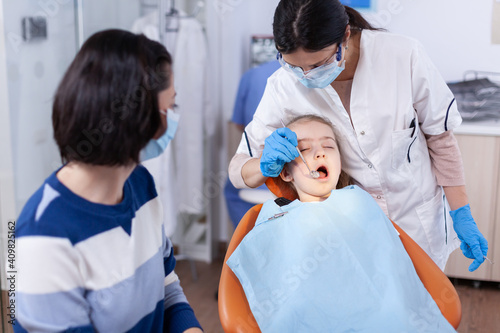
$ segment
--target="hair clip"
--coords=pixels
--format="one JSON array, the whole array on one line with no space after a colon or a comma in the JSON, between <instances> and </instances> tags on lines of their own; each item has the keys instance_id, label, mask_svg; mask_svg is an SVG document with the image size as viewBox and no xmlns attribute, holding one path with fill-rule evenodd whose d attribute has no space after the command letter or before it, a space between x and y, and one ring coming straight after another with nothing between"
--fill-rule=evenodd
<instances>
[{"instance_id":1,"label":"hair clip","mask_svg":"<svg viewBox=\"0 0 500 333\"><path fill-rule=\"evenodd\" d=\"M267 221L273 220L281 217L288 213L287 210L286 212L278 213L273 216L269 218L268 219Z\"/></svg>"}]
</instances>

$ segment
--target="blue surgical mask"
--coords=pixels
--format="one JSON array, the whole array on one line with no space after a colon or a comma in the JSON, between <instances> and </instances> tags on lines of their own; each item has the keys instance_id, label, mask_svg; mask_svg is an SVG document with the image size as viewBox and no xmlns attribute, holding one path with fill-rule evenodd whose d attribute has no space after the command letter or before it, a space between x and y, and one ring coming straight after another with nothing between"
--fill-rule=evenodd
<instances>
[{"instance_id":1,"label":"blue surgical mask","mask_svg":"<svg viewBox=\"0 0 500 333\"><path fill-rule=\"evenodd\" d=\"M176 113L172 110L168 109L166 113L161 109L159 113L166 114L167 118L167 129L161 137L157 139L151 139L145 147L141 150L140 155L140 161L143 162L150 159L157 157L162 154L170 142L174 137L177 130L180 115Z\"/></svg>"},{"instance_id":2,"label":"blue surgical mask","mask_svg":"<svg viewBox=\"0 0 500 333\"><path fill-rule=\"evenodd\" d=\"M322 89L325 88L333 82L340 74L345 68L345 60L340 66L336 65L328 69L323 70L325 71L315 73L315 75L305 76L298 79L305 87L310 88L318 88Z\"/></svg>"},{"instance_id":3,"label":"blue surgical mask","mask_svg":"<svg viewBox=\"0 0 500 333\"><path fill-rule=\"evenodd\" d=\"M325 88L335 80L345 68L345 59L339 66L342 56L342 43L339 43L337 51L332 56L326 63L320 66L304 72L301 68L289 64L283 59L281 54L278 52L277 58L284 69L291 73L295 74L296 76L303 85L309 88Z\"/></svg>"}]
</instances>

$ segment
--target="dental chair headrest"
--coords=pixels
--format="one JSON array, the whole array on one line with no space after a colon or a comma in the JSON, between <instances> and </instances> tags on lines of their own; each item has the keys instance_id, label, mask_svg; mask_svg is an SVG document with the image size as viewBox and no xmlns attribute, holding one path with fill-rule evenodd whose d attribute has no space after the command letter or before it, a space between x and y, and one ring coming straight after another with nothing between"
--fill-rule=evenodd
<instances>
[{"instance_id":1,"label":"dental chair headrest","mask_svg":"<svg viewBox=\"0 0 500 333\"><path fill-rule=\"evenodd\" d=\"M275 195L279 198L282 197L292 201L298 198L298 197L295 191L285 182L279 177L275 177L273 178L268 178L265 183L269 190Z\"/></svg>"}]
</instances>

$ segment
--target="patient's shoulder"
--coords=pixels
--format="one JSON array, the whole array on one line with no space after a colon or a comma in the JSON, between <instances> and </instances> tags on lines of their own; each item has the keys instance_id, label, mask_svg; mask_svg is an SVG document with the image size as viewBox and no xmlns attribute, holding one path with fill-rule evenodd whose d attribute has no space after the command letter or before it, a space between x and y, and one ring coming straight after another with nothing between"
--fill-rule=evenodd
<instances>
[{"instance_id":1,"label":"patient's shoulder","mask_svg":"<svg viewBox=\"0 0 500 333\"><path fill-rule=\"evenodd\" d=\"M349 185L339 190L335 190L332 192L336 192L340 195L345 196L354 196L368 198L372 198L372 196L366 191L357 185Z\"/></svg>"},{"instance_id":2,"label":"patient's shoulder","mask_svg":"<svg viewBox=\"0 0 500 333\"><path fill-rule=\"evenodd\" d=\"M334 190L332 193L332 204L337 207L344 212L352 212L357 214L363 212L370 212L381 211L380 207L375 200L372 195L360 187L356 185L350 185L338 190Z\"/></svg>"}]
</instances>

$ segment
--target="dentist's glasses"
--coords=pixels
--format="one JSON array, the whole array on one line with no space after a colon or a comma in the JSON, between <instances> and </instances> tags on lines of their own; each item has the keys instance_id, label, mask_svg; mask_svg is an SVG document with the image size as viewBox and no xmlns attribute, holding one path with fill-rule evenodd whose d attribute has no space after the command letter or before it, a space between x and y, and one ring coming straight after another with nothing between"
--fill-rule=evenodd
<instances>
[{"instance_id":1,"label":"dentist's glasses","mask_svg":"<svg viewBox=\"0 0 500 333\"><path fill-rule=\"evenodd\" d=\"M276 57L280 64L285 70L294 74L300 78L308 78L318 76L336 66L339 66L339 63L342 58L342 43L339 43L337 49L333 55L323 64L317 67L310 70L305 71L300 67L291 65L284 60L281 53L279 51Z\"/></svg>"}]
</instances>

